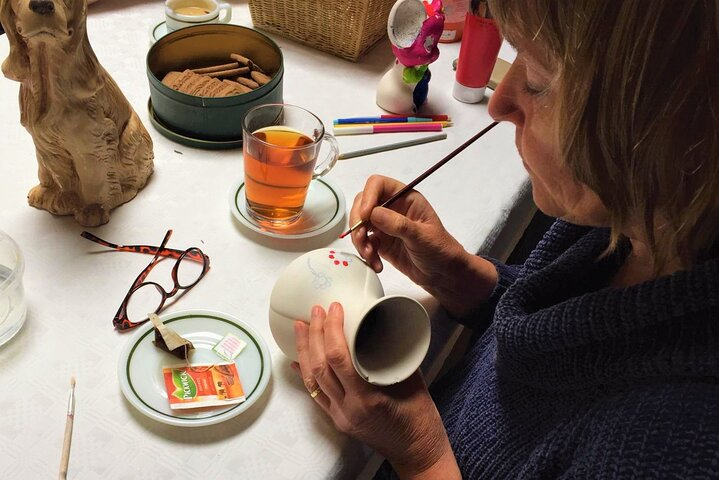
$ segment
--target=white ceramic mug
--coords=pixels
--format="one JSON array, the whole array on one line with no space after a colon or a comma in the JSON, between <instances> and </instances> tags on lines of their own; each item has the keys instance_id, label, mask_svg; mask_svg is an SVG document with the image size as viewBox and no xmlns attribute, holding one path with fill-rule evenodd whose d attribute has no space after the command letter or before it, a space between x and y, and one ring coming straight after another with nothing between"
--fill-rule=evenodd
<instances>
[{"instance_id":1,"label":"white ceramic mug","mask_svg":"<svg viewBox=\"0 0 719 480\"><path fill-rule=\"evenodd\" d=\"M287 357L297 361L293 323L296 319L309 323L312 306L318 304L327 309L332 302L340 302L344 310L344 332L354 366L358 373L369 382L378 385L391 385L405 380L418 369L429 348L431 332L428 314L420 303L409 297L398 295L385 296L382 286L376 273L354 254L327 249L319 249L304 254L289 264L279 277L271 293L269 315L270 328L275 341Z\"/></svg>"},{"instance_id":2,"label":"white ceramic mug","mask_svg":"<svg viewBox=\"0 0 719 480\"><path fill-rule=\"evenodd\" d=\"M165 12L167 31L170 32L195 25L211 23L228 23L232 15L232 9L230 5L226 3L221 3L215 0L167 0L165 3ZM220 18L220 11L225 11L224 17Z\"/></svg>"}]
</instances>

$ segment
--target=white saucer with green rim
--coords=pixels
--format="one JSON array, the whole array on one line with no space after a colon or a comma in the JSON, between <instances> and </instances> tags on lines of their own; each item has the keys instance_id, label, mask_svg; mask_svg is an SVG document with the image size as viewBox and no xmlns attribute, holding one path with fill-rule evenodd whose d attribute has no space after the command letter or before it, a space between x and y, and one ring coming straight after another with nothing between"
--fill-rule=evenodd
<instances>
[{"instance_id":1,"label":"white saucer with green rim","mask_svg":"<svg viewBox=\"0 0 719 480\"><path fill-rule=\"evenodd\" d=\"M250 408L260 397L268 384L271 372L271 361L269 351L263 339L246 323L228 314L206 310L192 310L159 316L163 323L194 344L195 350L191 352L190 360L194 364L224 362L212 349L228 332L244 341L246 345L235 361L246 398L244 403L224 407L193 410L170 410L162 369L166 366L182 364L182 360L153 346L154 330L150 322L143 324L131 337L120 355L118 370L121 390L129 402L143 414L157 421L175 426L196 427L216 424L235 417Z\"/></svg>"},{"instance_id":2,"label":"white saucer with green rim","mask_svg":"<svg viewBox=\"0 0 719 480\"><path fill-rule=\"evenodd\" d=\"M168 33L166 21L162 21L162 22L152 27L150 33L150 45L152 45L157 41L163 37Z\"/></svg>"},{"instance_id":3,"label":"white saucer with green rim","mask_svg":"<svg viewBox=\"0 0 719 480\"><path fill-rule=\"evenodd\" d=\"M346 204L344 195L337 185L326 177L322 177L312 181L310 186L302 213L299 219L287 226L276 227L261 225L247 213L244 181L240 180L233 185L229 197L230 209L234 217L244 226L265 236L284 239L301 239L313 237L327 232L345 220Z\"/></svg>"}]
</instances>

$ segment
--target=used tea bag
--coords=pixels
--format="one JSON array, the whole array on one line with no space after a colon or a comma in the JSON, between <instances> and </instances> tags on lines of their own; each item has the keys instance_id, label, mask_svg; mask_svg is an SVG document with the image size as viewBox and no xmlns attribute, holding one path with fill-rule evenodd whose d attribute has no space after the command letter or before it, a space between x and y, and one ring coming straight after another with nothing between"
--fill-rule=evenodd
<instances>
[{"instance_id":1,"label":"used tea bag","mask_svg":"<svg viewBox=\"0 0 719 480\"><path fill-rule=\"evenodd\" d=\"M153 342L155 346L172 354L183 360L188 360L189 352L194 349L193 344L178 334L173 330L164 325L157 315L153 313L148 316L155 327L155 339Z\"/></svg>"}]
</instances>

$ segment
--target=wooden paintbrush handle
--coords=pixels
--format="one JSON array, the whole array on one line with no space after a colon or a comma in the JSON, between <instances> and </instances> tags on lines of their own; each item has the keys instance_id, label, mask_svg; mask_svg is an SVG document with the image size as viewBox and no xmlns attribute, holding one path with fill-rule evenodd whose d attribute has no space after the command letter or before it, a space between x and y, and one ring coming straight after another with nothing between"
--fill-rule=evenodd
<instances>
[{"instance_id":1,"label":"wooden paintbrush handle","mask_svg":"<svg viewBox=\"0 0 719 480\"><path fill-rule=\"evenodd\" d=\"M69 457L72 438L74 415L68 415L66 421L65 431L64 436L60 470L59 476L60 480L63 480L67 478L67 474L69 461Z\"/></svg>"}]
</instances>

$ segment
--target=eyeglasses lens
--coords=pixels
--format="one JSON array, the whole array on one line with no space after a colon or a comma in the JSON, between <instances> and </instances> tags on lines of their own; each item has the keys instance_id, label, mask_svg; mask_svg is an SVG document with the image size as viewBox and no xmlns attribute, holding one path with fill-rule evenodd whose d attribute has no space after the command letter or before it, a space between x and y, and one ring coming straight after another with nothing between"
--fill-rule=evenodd
<instances>
[{"instance_id":1,"label":"eyeglasses lens","mask_svg":"<svg viewBox=\"0 0 719 480\"><path fill-rule=\"evenodd\" d=\"M185 288L189 288L198 282L201 277L204 267L204 263L189 259L190 255L196 255L201 257L202 253L197 249L191 249L180 259L177 265L177 282L180 287Z\"/></svg>"},{"instance_id":2,"label":"eyeglasses lens","mask_svg":"<svg viewBox=\"0 0 719 480\"><path fill-rule=\"evenodd\" d=\"M134 323L142 322L148 318L148 314L156 312L163 300L163 295L158 286L148 283L135 290L130 297L126 306L126 313L129 320Z\"/></svg>"}]
</instances>

